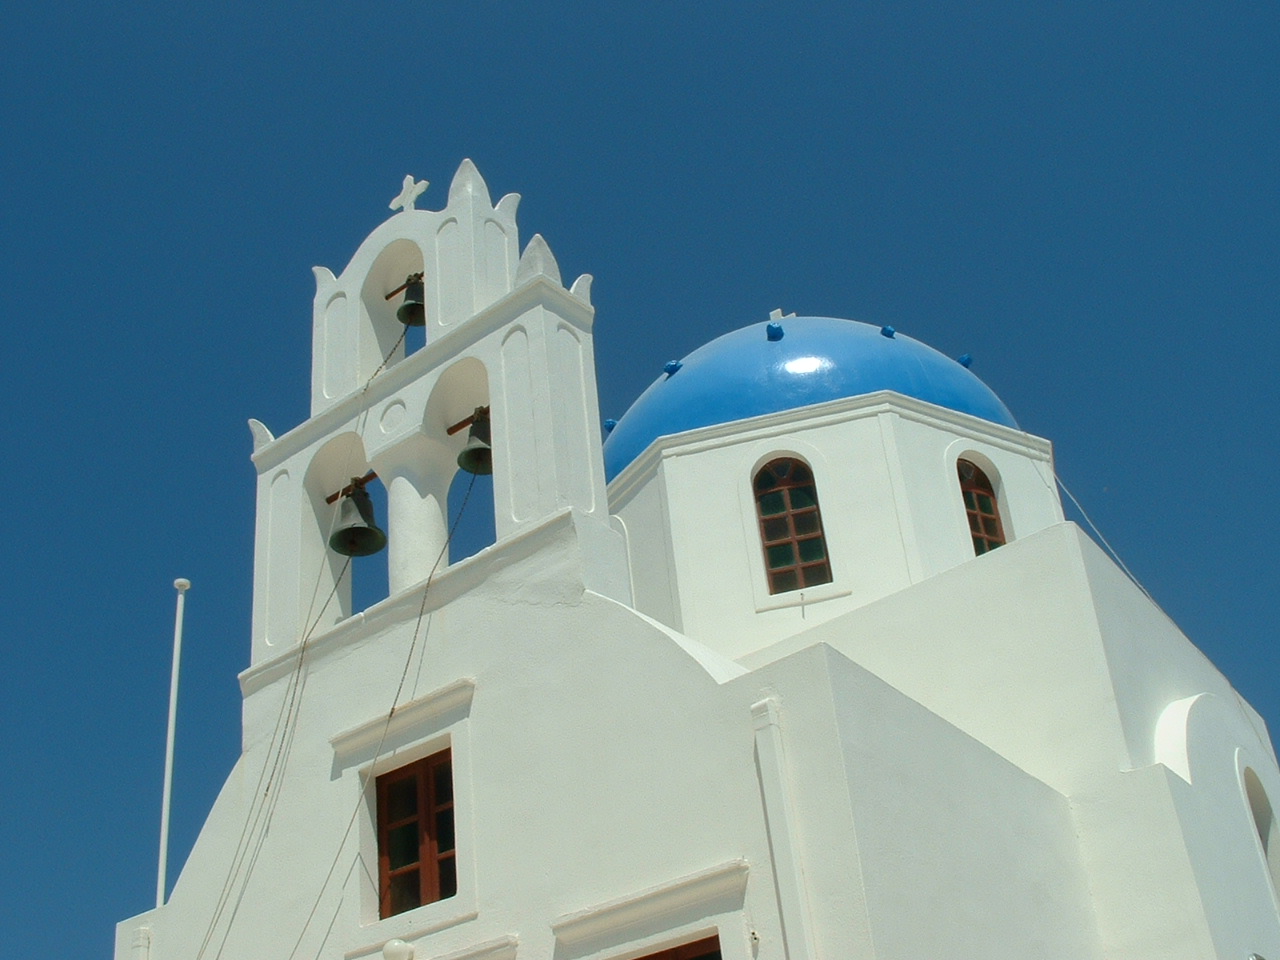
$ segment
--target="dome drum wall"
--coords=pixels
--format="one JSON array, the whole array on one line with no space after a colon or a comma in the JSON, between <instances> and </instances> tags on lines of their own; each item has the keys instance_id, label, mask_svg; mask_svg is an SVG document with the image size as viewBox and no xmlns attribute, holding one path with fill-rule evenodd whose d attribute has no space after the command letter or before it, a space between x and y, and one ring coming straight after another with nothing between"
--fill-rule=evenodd
<instances>
[{"instance_id":1,"label":"dome drum wall","mask_svg":"<svg viewBox=\"0 0 1280 960\"><path fill-rule=\"evenodd\" d=\"M965 455L990 468L1010 535L1024 536L1062 521L1061 505L1053 489L1049 443L1024 433L891 393L877 393L695 430L660 440L611 487L612 509L635 534L629 537L637 608L735 659L824 620L889 595L974 558L954 460ZM751 480L762 465L778 457L794 457L811 467L817 489L833 581L799 590L770 593Z\"/></svg>"}]
</instances>

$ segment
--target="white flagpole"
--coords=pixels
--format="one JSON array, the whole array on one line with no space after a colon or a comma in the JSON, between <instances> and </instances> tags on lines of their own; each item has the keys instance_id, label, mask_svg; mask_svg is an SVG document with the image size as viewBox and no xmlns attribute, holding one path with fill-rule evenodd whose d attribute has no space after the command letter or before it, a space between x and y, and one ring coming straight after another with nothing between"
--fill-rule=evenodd
<instances>
[{"instance_id":1,"label":"white flagpole","mask_svg":"<svg viewBox=\"0 0 1280 960\"><path fill-rule=\"evenodd\" d=\"M183 626L185 593L191 586L190 581L180 577L173 582L178 593L176 607L167 734L160 835L159 860L156 894L156 907L163 906L165 901L169 826L176 720L176 710Z\"/></svg>"}]
</instances>

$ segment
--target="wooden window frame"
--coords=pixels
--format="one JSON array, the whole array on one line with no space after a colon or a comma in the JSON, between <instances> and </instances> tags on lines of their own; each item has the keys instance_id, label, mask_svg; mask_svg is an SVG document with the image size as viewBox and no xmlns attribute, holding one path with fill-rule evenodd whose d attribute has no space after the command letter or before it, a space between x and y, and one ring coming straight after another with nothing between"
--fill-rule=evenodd
<instances>
[{"instance_id":1,"label":"wooden window frame","mask_svg":"<svg viewBox=\"0 0 1280 960\"><path fill-rule=\"evenodd\" d=\"M979 556L1006 544L1007 542L999 509L999 502L992 483L985 472L974 462L962 458L957 461L957 472L972 543L975 555Z\"/></svg>"},{"instance_id":2,"label":"wooden window frame","mask_svg":"<svg viewBox=\"0 0 1280 960\"><path fill-rule=\"evenodd\" d=\"M450 748L446 749L378 777L376 783L376 803L379 879L379 917L386 918L457 894L456 819L454 815L454 788ZM402 838L412 826L416 826L416 859L391 866L392 832L399 832ZM392 798L391 790L408 780L414 781L412 809L392 820L392 806L406 797ZM450 844L447 849L440 849L442 842ZM447 797L442 787L447 782Z\"/></svg>"},{"instance_id":3,"label":"wooden window frame","mask_svg":"<svg viewBox=\"0 0 1280 960\"><path fill-rule=\"evenodd\" d=\"M752 484L766 576L770 594L780 594L832 582L833 578L814 475L808 463L796 457L779 457L764 463L755 473ZM780 494L783 510L766 514L765 499L774 494ZM789 553L791 560L778 562L775 558L779 552ZM812 501L806 504L801 498L801 491L808 491L804 498ZM804 556L820 550L821 557Z\"/></svg>"},{"instance_id":4,"label":"wooden window frame","mask_svg":"<svg viewBox=\"0 0 1280 960\"><path fill-rule=\"evenodd\" d=\"M721 956L718 934L694 942L688 943L639 958L639 960L704 960L711 957L720 960Z\"/></svg>"}]
</instances>

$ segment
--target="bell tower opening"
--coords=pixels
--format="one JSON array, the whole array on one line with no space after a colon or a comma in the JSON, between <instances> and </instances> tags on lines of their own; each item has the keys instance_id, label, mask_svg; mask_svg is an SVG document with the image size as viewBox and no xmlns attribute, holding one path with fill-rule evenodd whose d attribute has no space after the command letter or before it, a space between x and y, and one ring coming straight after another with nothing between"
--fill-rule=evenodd
<instances>
[{"instance_id":1,"label":"bell tower opening","mask_svg":"<svg viewBox=\"0 0 1280 960\"><path fill-rule=\"evenodd\" d=\"M424 413L423 430L441 444L436 450L439 461L436 473L441 478L439 491L442 501L442 535L451 535L444 555L436 566L440 569L472 555L495 541L494 457L493 440L495 410L491 407L489 373L485 363L475 356L460 358L442 372L433 388Z\"/></svg>"},{"instance_id":2,"label":"bell tower opening","mask_svg":"<svg viewBox=\"0 0 1280 960\"><path fill-rule=\"evenodd\" d=\"M493 482L492 474L473 474L460 469L452 480L448 494L448 512L453 533L450 540L448 563L454 564L473 555L496 542Z\"/></svg>"},{"instance_id":3,"label":"bell tower opening","mask_svg":"<svg viewBox=\"0 0 1280 960\"><path fill-rule=\"evenodd\" d=\"M372 580L381 580L385 597L386 549L385 510L385 493L371 468L361 436L351 431L330 438L315 454L308 467L304 486L307 494L310 532L304 530L301 549L295 561L299 578L301 613L300 630L323 629L366 607L368 592L362 581L370 580L372 567L381 571ZM360 589L352 591L355 583L361 583Z\"/></svg>"},{"instance_id":4,"label":"bell tower opening","mask_svg":"<svg viewBox=\"0 0 1280 960\"><path fill-rule=\"evenodd\" d=\"M426 345L426 301L424 272L419 271L408 275L402 284L384 295L384 300L397 304L394 314L404 329L402 335L404 352L406 356L415 352Z\"/></svg>"},{"instance_id":5,"label":"bell tower opening","mask_svg":"<svg viewBox=\"0 0 1280 960\"><path fill-rule=\"evenodd\" d=\"M360 612L389 596L388 573L388 554L385 548L373 555L365 556L353 556L347 575L350 579L352 598L352 612ZM386 487L376 479L365 484L364 488L372 506L372 515L380 526L386 524L389 517ZM388 530L388 539L394 534Z\"/></svg>"},{"instance_id":6,"label":"bell tower opening","mask_svg":"<svg viewBox=\"0 0 1280 960\"><path fill-rule=\"evenodd\" d=\"M426 309L423 252L415 241L402 237L392 241L380 251L368 271L361 289L360 302L361 317L359 343L360 369L368 377L384 363L390 367L425 344Z\"/></svg>"}]
</instances>

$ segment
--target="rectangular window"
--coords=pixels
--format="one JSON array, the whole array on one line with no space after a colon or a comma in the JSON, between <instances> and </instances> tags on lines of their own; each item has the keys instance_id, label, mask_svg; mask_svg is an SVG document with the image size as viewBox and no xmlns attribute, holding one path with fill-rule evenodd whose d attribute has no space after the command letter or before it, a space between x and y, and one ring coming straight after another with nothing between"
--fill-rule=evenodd
<instances>
[{"instance_id":1,"label":"rectangular window","mask_svg":"<svg viewBox=\"0 0 1280 960\"><path fill-rule=\"evenodd\" d=\"M448 749L377 778L377 819L380 886L380 916L386 918L424 904L455 896L457 884L451 755Z\"/></svg>"}]
</instances>

